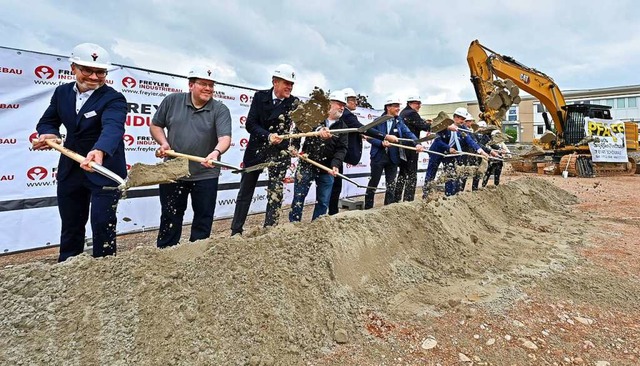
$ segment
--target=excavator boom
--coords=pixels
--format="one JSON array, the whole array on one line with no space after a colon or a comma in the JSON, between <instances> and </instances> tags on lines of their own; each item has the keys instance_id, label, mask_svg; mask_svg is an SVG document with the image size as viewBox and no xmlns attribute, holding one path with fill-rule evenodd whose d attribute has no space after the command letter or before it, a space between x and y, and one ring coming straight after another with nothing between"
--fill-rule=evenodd
<instances>
[{"instance_id":1,"label":"excavator boom","mask_svg":"<svg viewBox=\"0 0 640 366\"><path fill-rule=\"evenodd\" d=\"M514 84L520 89L537 98L551 113L556 131L562 132L567 112L561 108L566 104L563 95L551 77L533 68L528 67L507 56L501 55L480 44L478 40L474 40L469 47L467 60L471 73L471 80L474 86L481 111L486 115L491 123L500 125L501 121L494 120L500 109L507 110L513 104L517 104L513 92L513 88L509 85ZM511 100L504 98L505 90L500 90L500 81L504 82L512 95ZM499 106L500 101L505 102Z\"/></svg>"}]
</instances>

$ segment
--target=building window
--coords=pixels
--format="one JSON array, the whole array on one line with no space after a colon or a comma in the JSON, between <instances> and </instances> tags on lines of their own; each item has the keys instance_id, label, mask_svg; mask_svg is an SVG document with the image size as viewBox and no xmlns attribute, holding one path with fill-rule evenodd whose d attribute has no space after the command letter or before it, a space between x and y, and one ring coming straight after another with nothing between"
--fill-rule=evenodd
<instances>
[{"instance_id":1,"label":"building window","mask_svg":"<svg viewBox=\"0 0 640 366\"><path fill-rule=\"evenodd\" d=\"M507 120L511 122L513 122L517 121L517 108L514 106L513 106L509 109L508 113L508 117Z\"/></svg>"},{"instance_id":2,"label":"building window","mask_svg":"<svg viewBox=\"0 0 640 366\"><path fill-rule=\"evenodd\" d=\"M540 125L538 126L536 126L536 134L541 135L544 133L544 126Z\"/></svg>"},{"instance_id":3,"label":"building window","mask_svg":"<svg viewBox=\"0 0 640 366\"><path fill-rule=\"evenodd\" d=\"M635 97L629 97L631 98L627 98L627 104L629 108L633 108L637 107L637 98Z\"/></svg>"},{"instance_id":4,"label":"building window","mask_svg":"<svg viewBox=\"0 0 640 366\"><path fill-rule=\"evenodd\" d=\"M540 104L536 104L536 111L537 113L541 113L545 112L546 107L545 109L544 105Z\"/></svg>"},{"instance_id":5,"label":"building window","mask_svg":"<svg viewBox=\"0 0 640 366\"><path fill-rule=\"evenodd\" d=\"M625 98L616 98L616 108L625 108Z\"/></svg>"},{"instance_id":6,"label":"building window","mask_svg":"<svg viewBox=\"0 0 640 366\"><path fill-rule=\"evenodd\" d=\"M606 105L612 107L614 106L614 99L606 99L602 101L603 103L601 104Z\"/></svg>"}]
</instances>

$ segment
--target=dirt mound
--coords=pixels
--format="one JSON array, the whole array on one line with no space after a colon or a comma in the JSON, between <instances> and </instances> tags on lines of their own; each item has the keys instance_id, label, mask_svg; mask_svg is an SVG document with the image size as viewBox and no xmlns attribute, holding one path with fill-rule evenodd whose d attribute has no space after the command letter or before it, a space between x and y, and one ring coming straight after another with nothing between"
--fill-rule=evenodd
<instances>
[{"instance_id":1,"label":"dirt mound","mask_svg":"<svg viewBox=\"0 0 640 366\"><path fill-rule=\"evenodd\" d=\"M573 256L570 245L582 241L580 229L566 239L553 233L572 219L564 206L577 202L575 197L540 179L524 178L506 185L439 201L395 204L374 210L349 212L308 223L287 224L240 238L215 238L162 251L142 247L114 258L92 259L84 255L58 265L35 263L0 270L0 363L73 364L187 364L301 364L328 351L337 343L365 340L370 335L360 325L370 309L410 317L436 316L440 308L464 302L479 302L498 312L518 296L517 285L562 268Z\"/></svg>"}]
</instances>

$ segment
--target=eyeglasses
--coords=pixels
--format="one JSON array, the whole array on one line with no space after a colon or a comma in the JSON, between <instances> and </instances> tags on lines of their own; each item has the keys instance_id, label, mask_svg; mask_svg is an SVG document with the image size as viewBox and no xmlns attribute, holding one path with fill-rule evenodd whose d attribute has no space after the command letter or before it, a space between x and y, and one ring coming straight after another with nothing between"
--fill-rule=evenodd
<instances>
[{"instance_id":1,"label":"eyeglasses","mask_svg":"<svg viewBox=\"0 0 640 366\"><path fill-rule=\"evenodd\" d=\"M82 66L76 64L75 66L79 69L82 75L87 76L91 76L94 72L97 77L104 77L108 74L107 70L101 69L93 69Z\"/></svg>"},{"instance_id":2,"label":"eyeglasses","mask_svg":"<svg viewBox=\"0 0 640 366\"><path fill-rule=\"evenodd\" d=\"M195 81L195 84L197 84L203 88L207 88L213 89L214 87L214 83L207 83L199 81Z\"/></svg>"}]
</instances>

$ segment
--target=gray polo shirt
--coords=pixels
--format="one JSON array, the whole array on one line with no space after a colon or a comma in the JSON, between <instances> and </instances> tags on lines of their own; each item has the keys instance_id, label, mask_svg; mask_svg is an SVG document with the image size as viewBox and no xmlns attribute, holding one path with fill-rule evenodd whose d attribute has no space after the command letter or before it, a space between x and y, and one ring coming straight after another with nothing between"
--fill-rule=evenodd
<instances>
[{"instance_id":1,"label":"gray polo shirt","mask_svg":"<svg viewBox=\"0 0 640 366\"><path fill-rule=\"evenodd\" d=\"M218 142L218 136L232 136L232 123L229 109L222 102L212 99L201 109L197 109L192 105L190 93L175 93L167 96L161 103L152 120L153 125L166 128L168 141L172 149L178 152L203 157L209 155L214 149ZM220 173L220 168L205 168L199 163L190 161L189 168L191 176L182 180L195 181L218 177Z\"/></svg>"}]
</instances>

